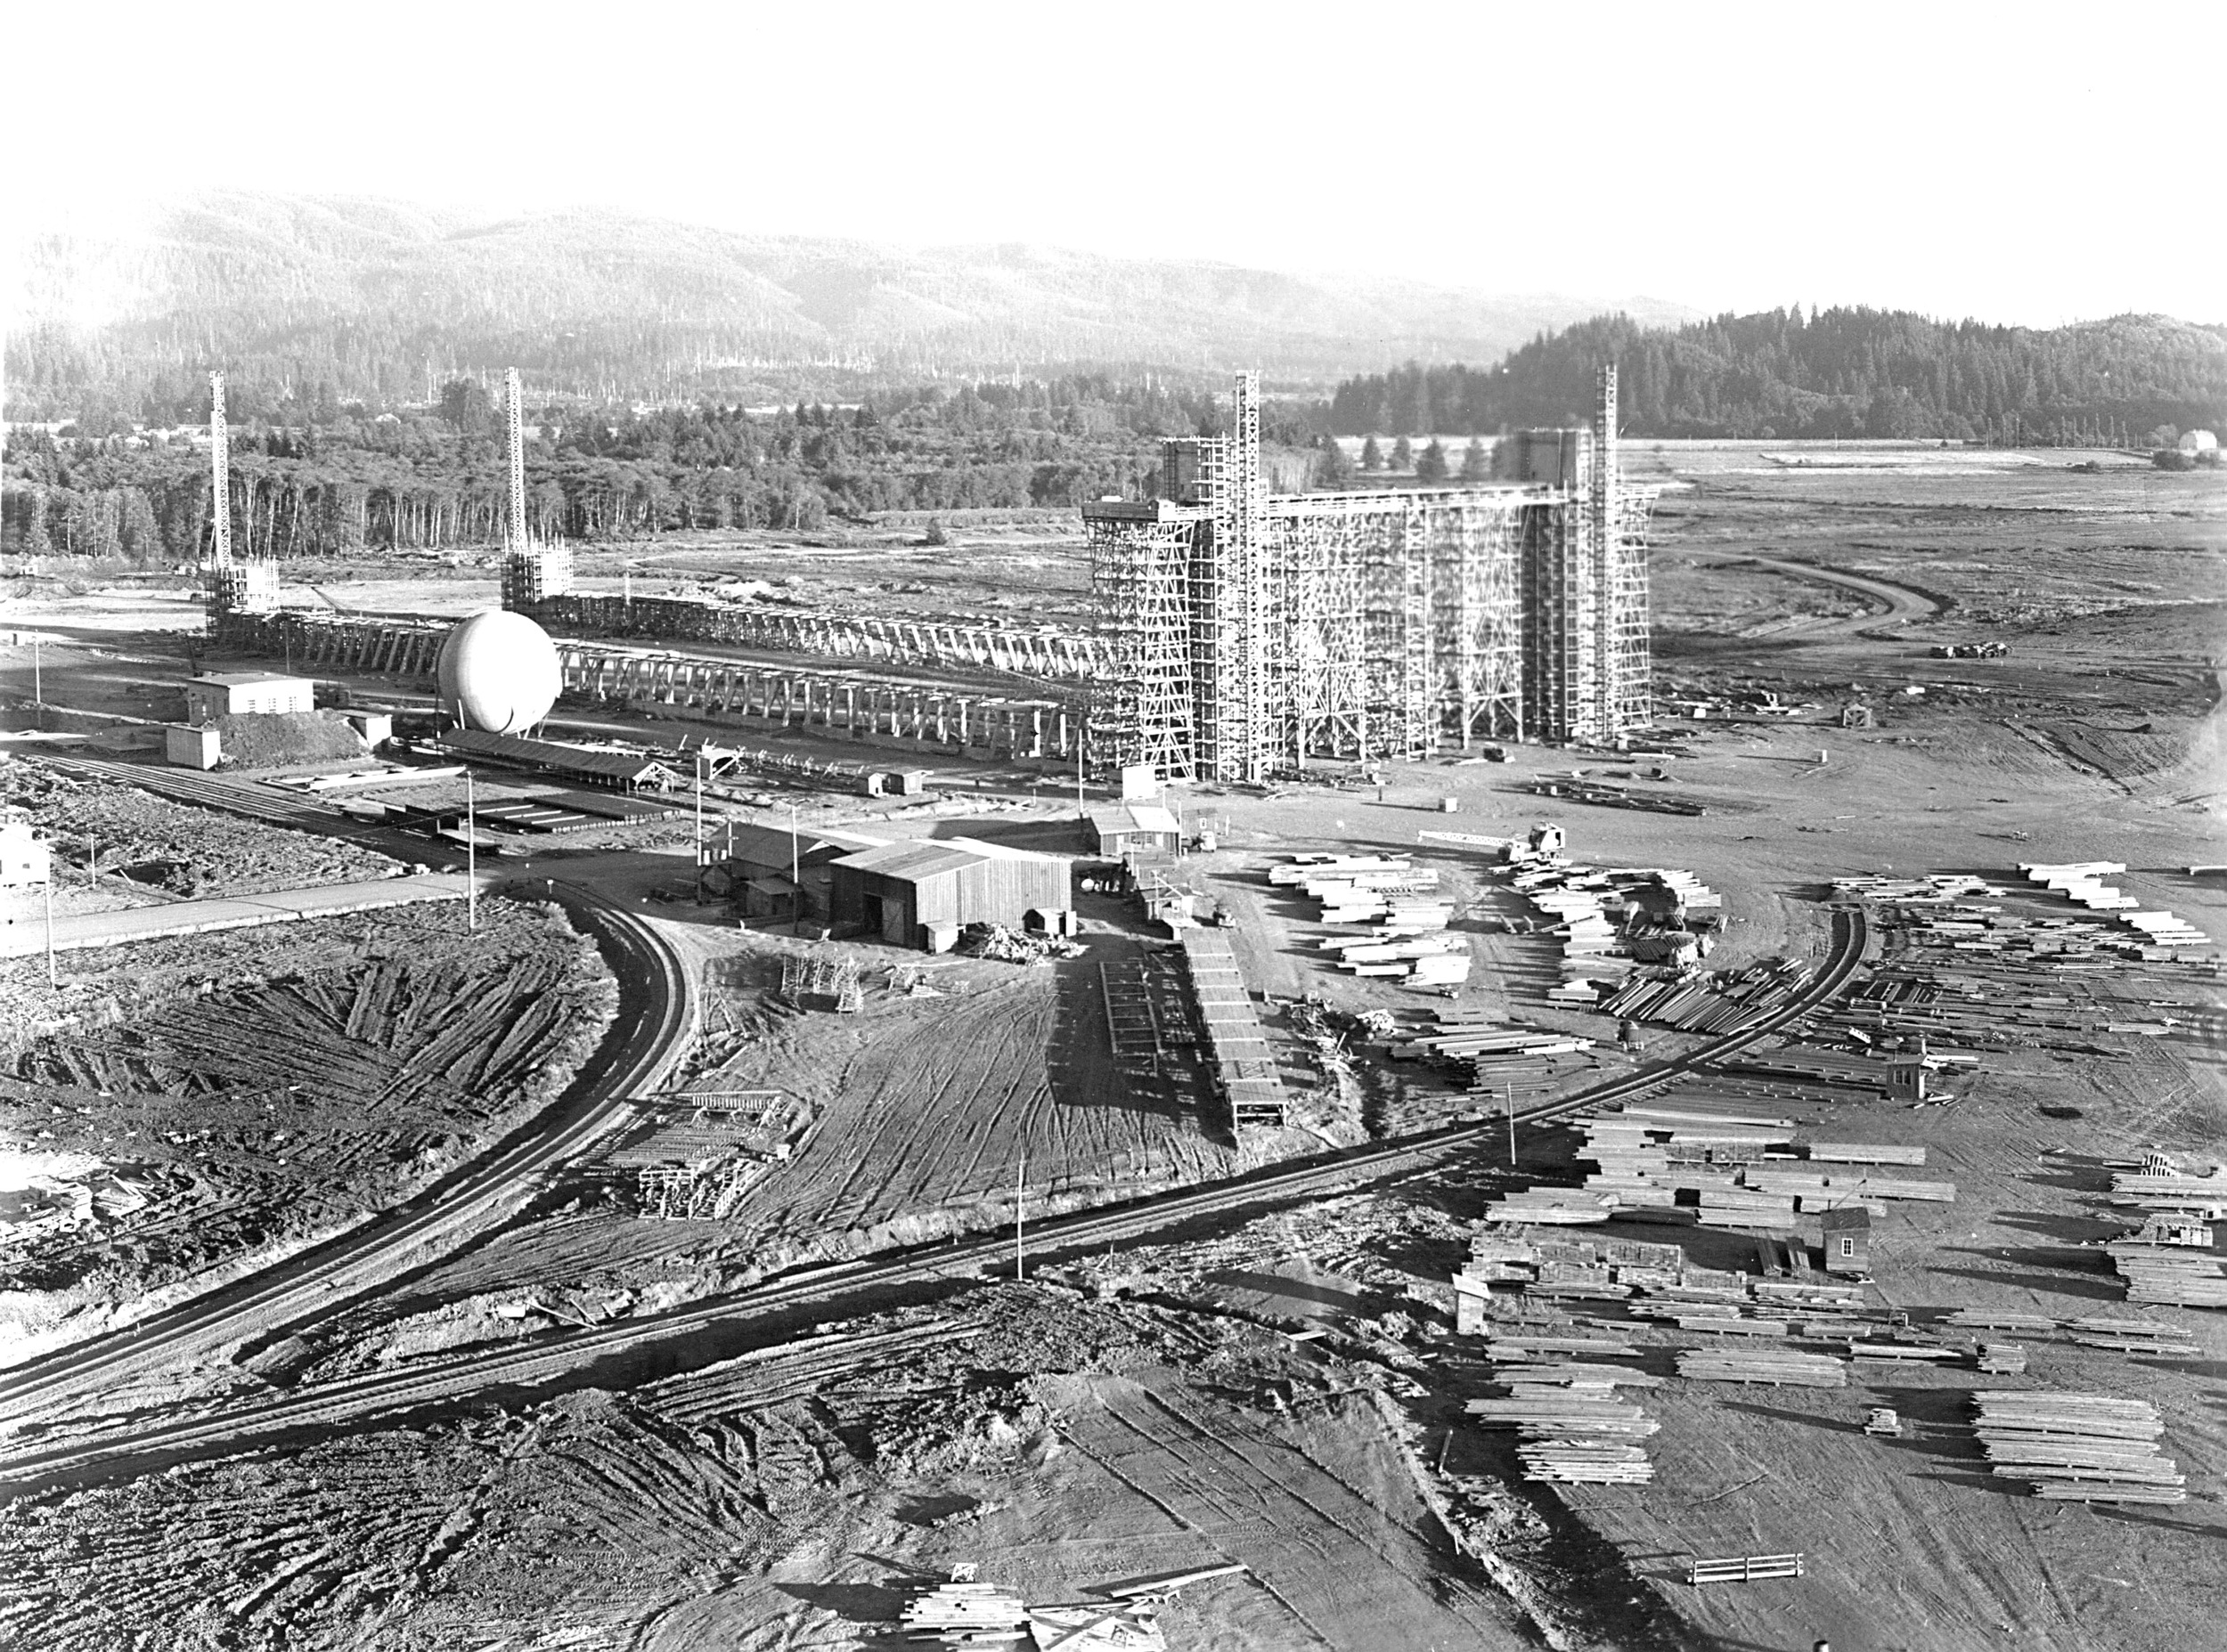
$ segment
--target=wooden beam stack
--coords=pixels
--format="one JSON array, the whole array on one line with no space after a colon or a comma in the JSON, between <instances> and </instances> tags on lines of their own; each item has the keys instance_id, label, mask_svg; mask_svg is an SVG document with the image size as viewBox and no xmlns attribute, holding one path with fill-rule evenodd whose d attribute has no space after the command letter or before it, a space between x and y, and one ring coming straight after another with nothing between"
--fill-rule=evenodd
<instances>
[{"instance_id":1,"label":"wooden beam stack","mask_svg":"<svg viewBox=\"0 0 2227 1652\"><path fill-rule=\"evenodd\" d=\"M2158 1448L2163 1426L2153 1405L2142 1401L2108 1396L2042 1391L1981 1391L1975 1394L1976 1432L1995 1477L2027 1481L2037 1495L2047 1499L2175 1504L2185 1500L2185 1478Z\"/></svg>"},{"instance_id":2,"label":"wooden beam stack","mask_svg":"<svg viewBox=\"0 0 2227 1652\"><path fill-rule=\"evenodd\" d=\"M1652 1482L1653 1467L1637 1441L1658 1431L1660 1426L1635 1404L1618 1398L1617 1388L1659 1387L1661 1379L1620 1368L1581 1363L1520 1365L1505 1374L1509 1397L1469 1401L1466 1411L1489 1426L1513 1426L1520 1434L1518 1454L1527 1481L1628 1485Z\"/></svg>"},{"instance_id":3,"label":"wooden beam stack","mask_svg":"<svg viewBox=\"0 0 2227 1652\"><path fill-rule=\"evenodd\" d=\"M1845 1388L1848 1382L1846 1362L1830 1355L1807 1355L1780 1348L1715 1348L1685 1351L1678 1355L1678 1374L1690 1379L1824 1388Z\"/></svg>"}]
</instances>

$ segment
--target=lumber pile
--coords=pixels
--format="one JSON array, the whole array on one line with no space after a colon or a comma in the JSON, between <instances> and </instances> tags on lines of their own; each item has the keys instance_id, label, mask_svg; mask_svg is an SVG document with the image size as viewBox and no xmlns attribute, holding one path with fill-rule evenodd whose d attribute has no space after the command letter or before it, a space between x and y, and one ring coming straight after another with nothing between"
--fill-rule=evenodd
<instances>
[{"instance_id":1,"label":"lumber pile","mask_svg":"<svg viewBox=\"0 0 2227 1652\"><path fill-rule=\"evenodd\" d=\"M2007 1343L1984 1343L1979 1346L1976 1364L1978 1371L1991 1374L2024 1374L2027 1368L2027 1354L2020 1345Z\"/></svg>"},{"instance_id":2,"label":"lumber pile","mask_svg":"<svg viewBox=\"0 0 2227 1652\"><path fill-rule=\"evenodd\" d=\"M2199 1175L2180 1170L2160 1156L2151 1156L2137 1172L2114 1172L2110 1186L2117 1201L2163 1211L2227 1212L2227 1168L2215 1164Z\"/></svg>"},{"instance_id":3,"label":"lumber pile","mask_svg":"<svg viewBox=\"0 0 2227 1652\"><path fill-rule=\"evenodd\" d=\"M2040 1391L1978 1391L1974 1396L1977 1436L1995 1477L2029 1482L2036 1494L2048 1499L2174 1504L2185 1499L2185 1478L2158 1448L2164 1428L2153 1406L2143 1401L2099 1396Z\"/></svg>"},{"instance_id":4,"label":"lumber pile","mask_svg":"<svg viewBox=\"0 0 2227 1652\"><path fill-rule=\"evenodd\" d=\"M1691 1379L1840 1388L1848 1385L1847 1363L1831 1355L1803 1354L1781 1348L1725 1348L1700 1349L1680 1352L1677 1363L1679 1375Z\"/></svg>"},{"instance_id":5,"label":"lumber pile","mask_svg":"<svg viewBox=\"0 0 2227 1652\"><path fill-rule=\"evenodd\" d=\"M2117 1241L2108 1246L2119 1275L2126 1282L2128 1302L2190 1307L2227 1308L2227 1270L2215 1253L2198 1249L2132 1245Z\"/></svg>"},{"instance_id":6,"label":"lumber pile","mask_svg":"<svg viewBox=\"0 0 2227 1652\"><path fill-rule=\"evenodd\" d=\"M2192 1333L2182 1327L2158 1322L2117 1319L2098 1315L2065 1322L2064 1329L2074 1341L2082 1345L2124 1353L2173 1358L2194 1357L2198 1352Z\"/></svg>"},{"instance_id":7,"label":"lumber pile","mask_svg":"<svg viewBox=\"0 0 2227 1652\"><path fill-rule=\"evenodd\" d=\"M1614 1197L1574 1189L1541 1187L1508 1193L1489 1203L1483 1216L1488 1222L1566 1225L1604 1224L1611 1217L1617 1206Z\"/></svg>"},{"instance_id":8,"label":"lumber pile","mask_svg":"<svg viewBox=\"0 0 2227 1652\"><path fill-rule=\"evenodd\" d=\"M1016 1642L1028 1633L1028 1608L1020 1598L999 1587L974 1581L974 1567L954 1567L953 1578L905 1603L899 1619L910 1640L958 1648Z\"/></svg>"},{"instance_id":9,"label":"lumber pile","mask_svg":"<svg viewBox=\"0 0 2227 1652\"><path fill-rule=\"evenodd\" d=\"M1529 1482L1631 1485L1652 1482L1653 1469L1644 1449L1634 1443L1658 1431L1660 1426L1636 1404L1618 1397L1617 1389L1658 1387L1661 1379L1617 1367L1572 1363L1521 1365L1504 1376L1507 1398L1470 1400L1466 1412L1487 1426L1512 1427L1519 1433L1518 1456Z\"/></svg>"}]
</instances>

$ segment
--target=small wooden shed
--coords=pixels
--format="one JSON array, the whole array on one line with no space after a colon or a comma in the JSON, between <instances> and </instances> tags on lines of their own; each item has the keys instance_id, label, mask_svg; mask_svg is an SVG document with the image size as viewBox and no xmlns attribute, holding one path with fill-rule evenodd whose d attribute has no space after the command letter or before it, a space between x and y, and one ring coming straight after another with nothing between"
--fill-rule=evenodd
<instances>
[{"instance_id":1,"label":"small wooden shed","mask_svg":"<svg viewBox=\"0 0 2227 1652\"><path fill-rule=\"evenodd\" d=\"M1824 1266L1827 1274L1863 1276L1870 1273L1869 1250L1872 1216L1862 1204L1834 1207L1823 1212L1821 1219L1823 1238Z\"/></svg>"}]
</instances>

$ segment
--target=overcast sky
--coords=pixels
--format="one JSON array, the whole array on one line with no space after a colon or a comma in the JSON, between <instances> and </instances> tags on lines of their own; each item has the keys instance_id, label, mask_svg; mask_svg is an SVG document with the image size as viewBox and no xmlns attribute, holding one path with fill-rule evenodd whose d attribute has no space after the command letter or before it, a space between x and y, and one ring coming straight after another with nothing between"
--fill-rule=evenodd
<instances>
[{"instance_id":1,"label":"overcast sky","mask_svg":"<svg viewBox=\"0 0 2227 1652\"><path fill-rule=\"evenodd\" d=\"M1393 275L1493 292L1660 297L1712 310L1851 302L2038 325L2133 310L2227 321L2219 110L2227 75L2217 7L1968 6L1260 4L724 4L263 5L176 3L38 9L11 26L8 174L18 225L46 220L62 204L213 186L379 195L504 212L590 202L745 230L926 243L1010 240L1301 271Z\"/></svg>"}]
</instances>

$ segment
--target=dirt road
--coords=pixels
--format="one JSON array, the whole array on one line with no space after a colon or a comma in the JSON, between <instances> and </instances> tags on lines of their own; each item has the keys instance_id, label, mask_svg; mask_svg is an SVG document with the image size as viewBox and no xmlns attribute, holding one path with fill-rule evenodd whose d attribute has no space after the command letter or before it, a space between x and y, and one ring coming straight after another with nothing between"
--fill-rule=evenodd
<instances>
[{"instance_id":1,"label":"dirt road","mask_svg":"<svg viewBox=\"0 0 2227 1652\"><path fill-rule=\"evenodd\" d=\"M1941 604L1924 594L1877 578L1800 562L1758 556L1717 566L1735 568L1745 564L1769 568L1791 577L1837 586L1855 591L1886 605L1883 612L1845 617L1823 617L1795 620L1776 630L1774 635L1810 638L1850 635L1887 625L1905 625L1941 613Z\"/></svg>"}]
</instances>

